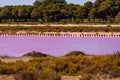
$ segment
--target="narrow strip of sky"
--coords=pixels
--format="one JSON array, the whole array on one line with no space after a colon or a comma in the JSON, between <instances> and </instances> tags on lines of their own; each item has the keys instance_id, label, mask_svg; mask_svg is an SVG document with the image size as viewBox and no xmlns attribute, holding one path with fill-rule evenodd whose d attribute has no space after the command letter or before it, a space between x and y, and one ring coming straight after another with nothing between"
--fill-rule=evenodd
<instances>
[{"instance_id":1,"label":"narrow strip of sky","mask_svg":"<svg viewBox=\"0 0 120 80\"><path fill-rule=\"evenodd\" d=\"M2 7L8 5L32 5L35 0L0 0L0 7ZM66 3L71 3L83 5L85 2L90 1L94 2L96 0L65 0L68 2Z\"/></svg>"}]
</instances>

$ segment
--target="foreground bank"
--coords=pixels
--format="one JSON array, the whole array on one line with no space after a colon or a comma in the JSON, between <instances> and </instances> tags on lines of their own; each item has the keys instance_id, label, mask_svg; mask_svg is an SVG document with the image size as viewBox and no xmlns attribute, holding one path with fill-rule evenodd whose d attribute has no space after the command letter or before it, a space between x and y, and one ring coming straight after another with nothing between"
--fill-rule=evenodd
<instances>
[{"instance_id":1,"label":"foreground bank","mask_svg":"<svg viewBox=\"0 0 120 80\"><path fill-rule=\"evenodd\" d=\"M12 76L12 78L11 80L46 80L67 80L71 77L68 76L74 76L70 78L75 78L75 76L80 78L80 80L103 80L119 80L120 78L120 54L119 52L109 55L95 56L97 55L87 55L80 52L79 51L79 56L78 53L74 52L75 55L72 54L74 53L69 54L69 56L67 55L61 57L45 56L41 56L33 57L33 59L28 60L30 61L25 62L21 60L19 61L6 63L2 61L0 61L0 75L1 75L5 78L4 76L7 75L11 78L10 76ZM65 78L69 77L68 78L68 79ZM7 80L9 80L8 78Z\"/></svg>"}]
</instances>

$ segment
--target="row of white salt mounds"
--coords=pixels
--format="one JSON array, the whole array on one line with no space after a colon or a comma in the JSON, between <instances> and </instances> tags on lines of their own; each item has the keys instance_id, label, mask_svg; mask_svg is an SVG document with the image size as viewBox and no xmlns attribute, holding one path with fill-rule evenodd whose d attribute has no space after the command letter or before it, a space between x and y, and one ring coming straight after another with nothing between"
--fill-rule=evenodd
<instances>
[{"instance_id":1,"label":"row of white salt mounds","mask_svg":"<svg viewBox=\"0 0 120 80\"><path fill-rule=\"evenodd\" d=\"M14 33L14 34L10 32L8 33L0 31L0 35L2 36L6 36L13 35L19 36L23 35L28 36L37 36L35 35L42 36L64 36L77 37L120 37L120 32L44 32L30 31L19 31Z\"/></svg>"}]
</instances>

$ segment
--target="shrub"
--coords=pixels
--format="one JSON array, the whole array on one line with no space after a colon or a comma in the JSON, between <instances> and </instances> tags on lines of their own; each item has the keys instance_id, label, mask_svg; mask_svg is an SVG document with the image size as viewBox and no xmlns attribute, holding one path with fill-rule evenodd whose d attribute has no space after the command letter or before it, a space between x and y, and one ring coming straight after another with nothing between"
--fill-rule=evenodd
<instances>
[{"instance_id":1,"label":"shrub","mask_svg":"<svg viewBox=\"0 0 120 80\"><path fill-rule=\"evenodd\" d=\"M64 19L63 18L60 22L60 24L66 24L68 22Z\"/></svg>"},{"instance_id":2,"label":"shrub","mask_svg":"<svg viewBox=\"0 0 120 80\"><path fill-rule=\"evenodd\" d=\"M90 80L94 77L90 74L86 75L85 75L79 80Z\"/></svg>"},{"instance_id":3,"label":"shrub","mask_svg":"<svg viewBox=\"0 0 120 80\"><path fill-rule=\"evenodd\" d=\"M38 72L32 71L21 71L21 72L15 75L15 80L38 80L39 76Z\"/></svg>"},{"instance_id":4,"label":"shrub","mask_svg":"<svg viewBox=\"0 0 120 80\"><path fill-rule=\"evenodd\" d=\"M29 71L25 70L27 71L22 71L19 73L15 75L15 80L60 80L60 76L55 72L47 72L39 71L41 72L37 71Z\"/></svg>"},{"instance_id":5,"label":"shrub","mask_svg":"<svg viewBox=\"0 0 120 80\"><path fill-rule=\"evenodd\" d=\"M80 19L76 18L78 19L75 19L75 24L79 24L80 23Z\"/></svg>"},{"instance_id":6,"label":"shrub","mask_svg":"<svg viewBox=\"0 0 120 80\"><path fill-rule=\"evenodd\" d=\"M38 74L41 74L39 76L39 80L60 80L60 76L55 72L54 71L48 72L44 72L42 71Z\"/></svg>"},{"instance_id":7,"label":"shrub","mask_svg":"<svg viewBox=\"0 0 120 80\"><path fill-rule=\"evenodd\" d=\"M35 57L46 57L47 55L48 54L44 54L40 52L33 51L28 53L22 56L26 56Z\"/></svg>"},{"instance_id":8,"label":"shrub","mask_svg":"<svg viewBox=\"0 0 120 80\"><path fill-rule=\"evenodd\" d=\"M65 56L74 56L83 55L87 55L83 52L79 51L72 51L68 52Z\"/></svg>"}]
</instances>

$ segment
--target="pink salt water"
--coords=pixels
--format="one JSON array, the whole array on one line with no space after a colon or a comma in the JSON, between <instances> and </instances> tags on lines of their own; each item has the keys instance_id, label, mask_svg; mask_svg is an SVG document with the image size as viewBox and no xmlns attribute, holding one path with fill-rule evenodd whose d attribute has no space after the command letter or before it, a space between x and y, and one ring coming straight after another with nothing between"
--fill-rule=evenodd
<instances>
[{"instance_id":1,"label":"pink salt water","mask_svg":"<svg viewBox=\"0 0 120 80\"><path fill-rule=\"evenodd\" d=\"M82 51L88 54L95 54L99 55L104 54L109 54L113 53L117 51L120 51L120 38L114 37L108 38L110 37L61 37L43 36L45 37L41 36L14 36L10 35L12 36L0 36L0 54L6 54L14 56L20 56L28 52L35 51L43 52L44 53L55 56L61 56L65 54L70 51L77 50Z\"/></svg>"}]
</instances>

